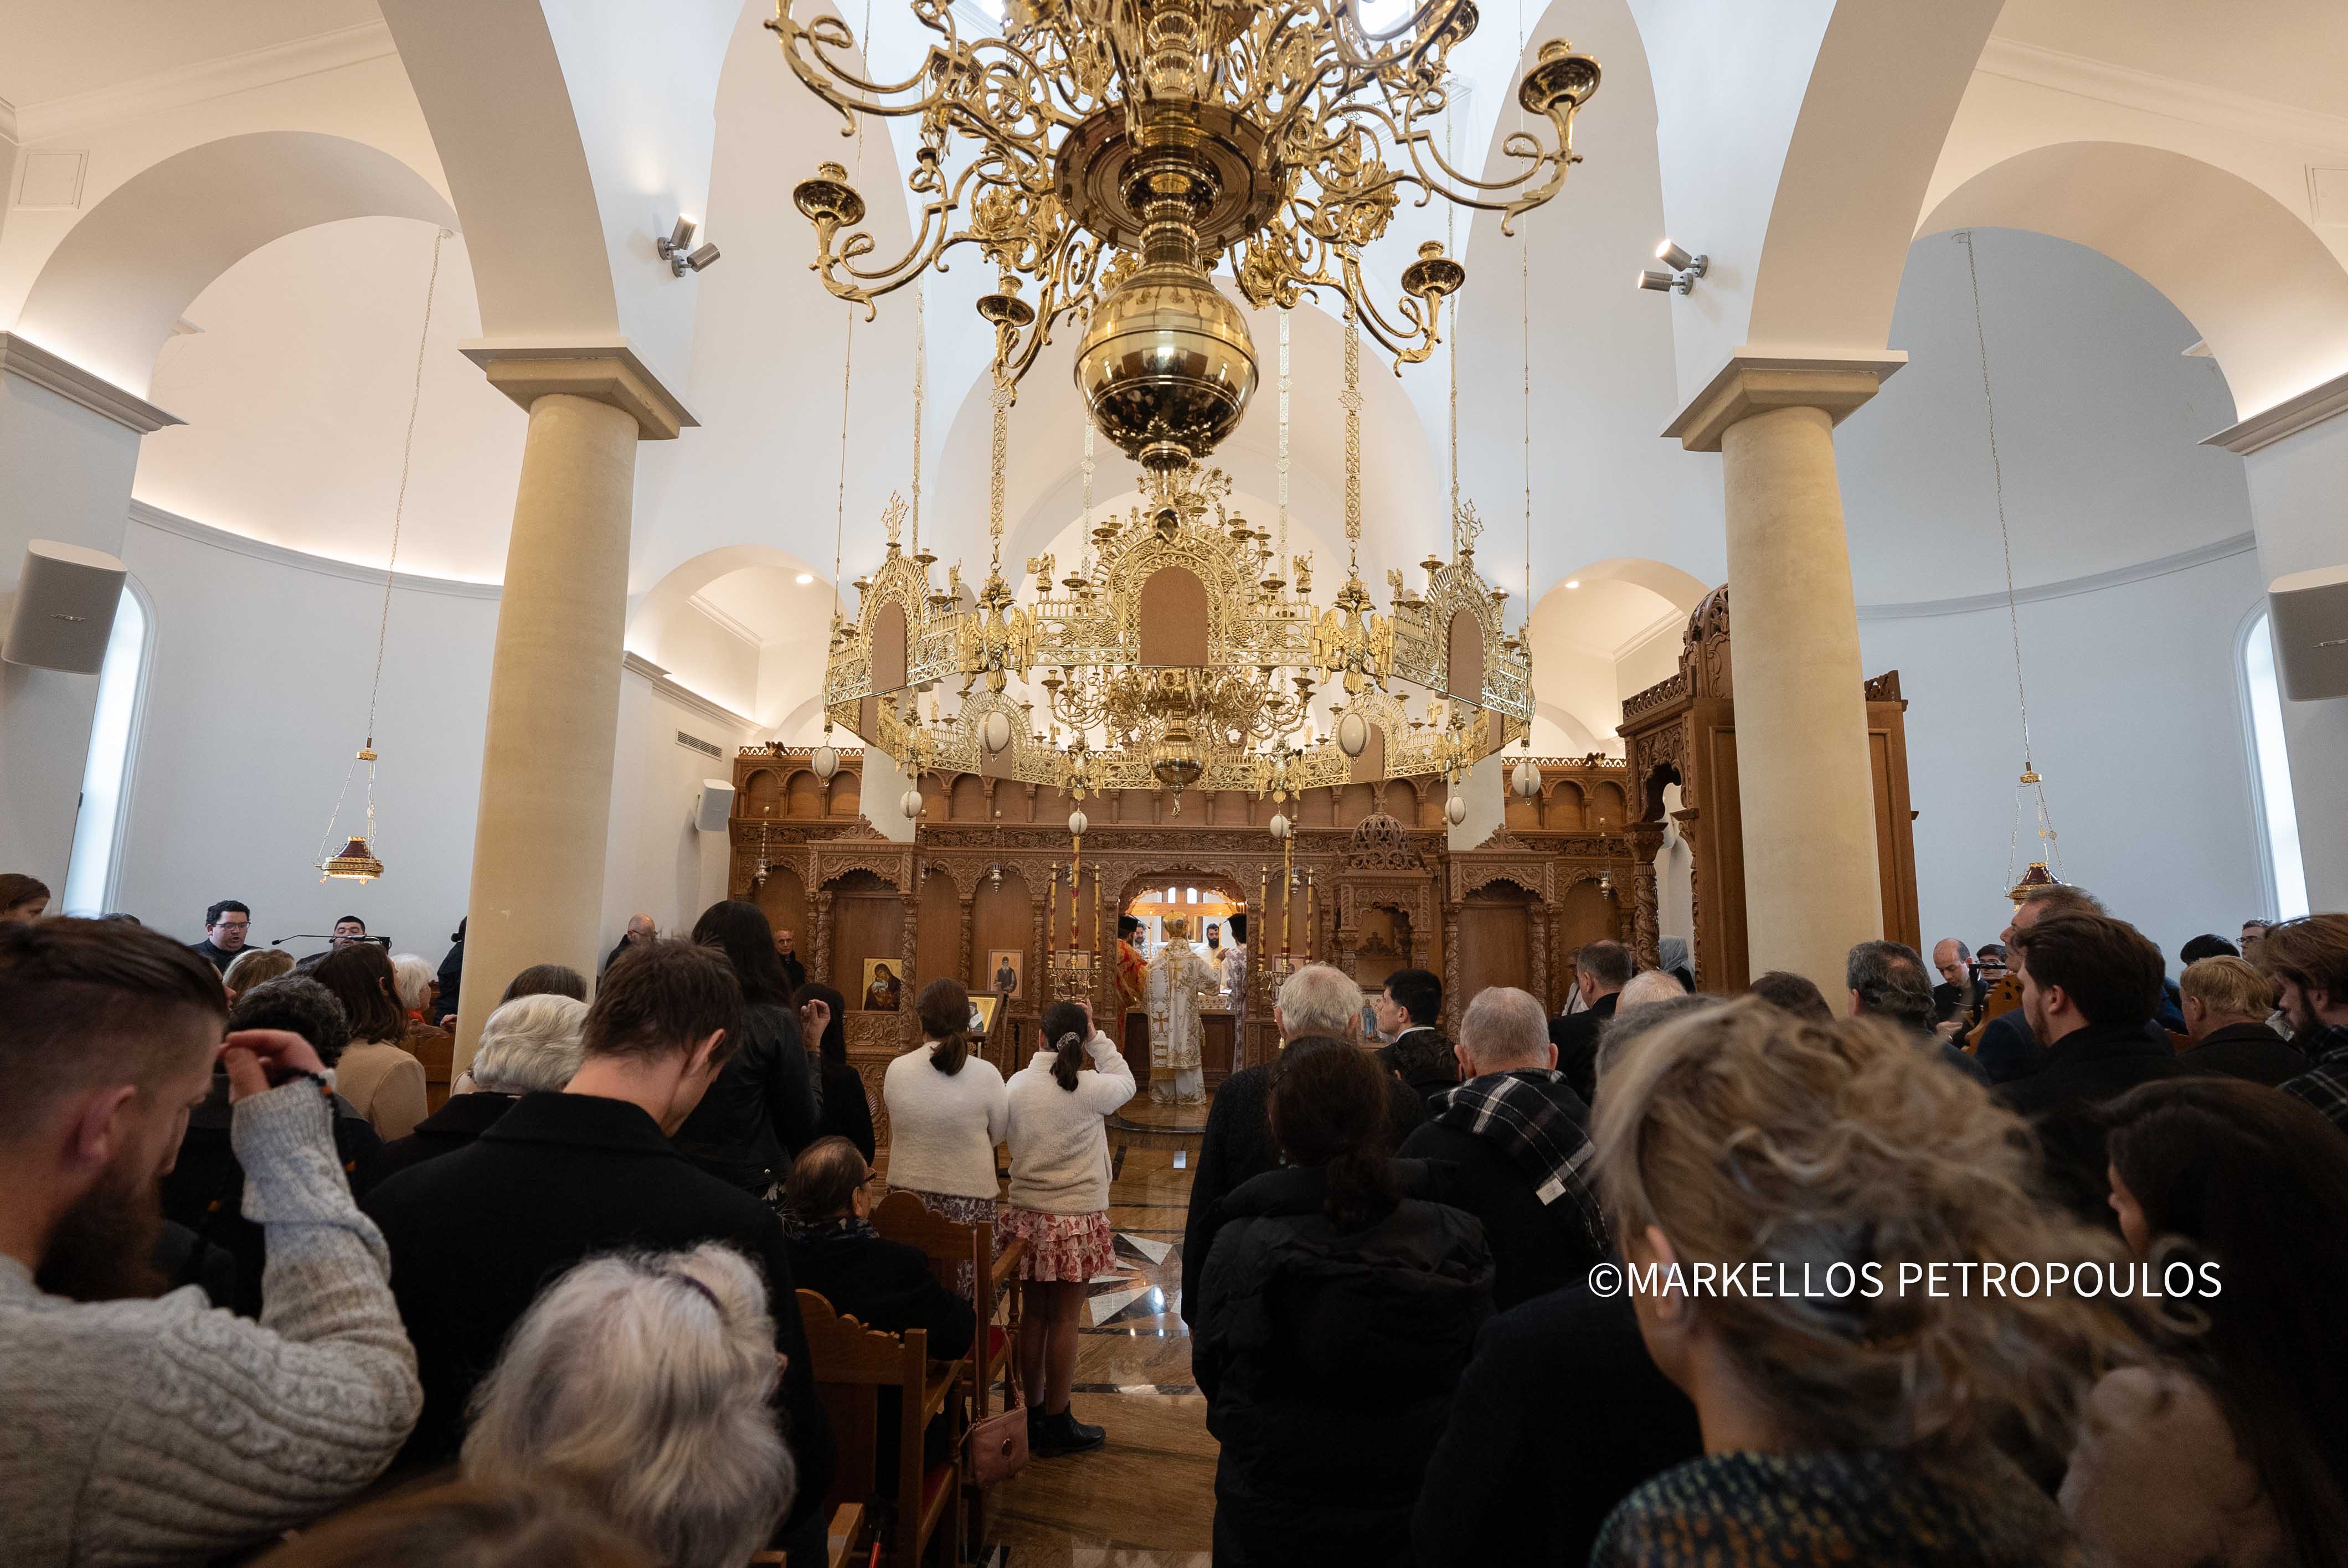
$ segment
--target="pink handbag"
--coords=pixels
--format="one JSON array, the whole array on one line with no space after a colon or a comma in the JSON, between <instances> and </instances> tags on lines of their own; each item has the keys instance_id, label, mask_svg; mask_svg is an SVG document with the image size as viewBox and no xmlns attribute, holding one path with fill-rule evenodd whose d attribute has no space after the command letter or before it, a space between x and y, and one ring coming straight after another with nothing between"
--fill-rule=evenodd
<instances>
[{"instance_id":1,"label":"pink handbag","mask_svg":"<svg viewBox=\"0 0 2348 1568\"><path fill-rule=\"evenodd\" d=\"M1015 1368L1005 1367L1006 1410L974 1422L965 1435L965 1474L972 1484L985 1488L1012 1477L1025 1468L1031 1459L1027 1439L1027 1410L1019 1395Z\"/></svg>"}]
</instances>

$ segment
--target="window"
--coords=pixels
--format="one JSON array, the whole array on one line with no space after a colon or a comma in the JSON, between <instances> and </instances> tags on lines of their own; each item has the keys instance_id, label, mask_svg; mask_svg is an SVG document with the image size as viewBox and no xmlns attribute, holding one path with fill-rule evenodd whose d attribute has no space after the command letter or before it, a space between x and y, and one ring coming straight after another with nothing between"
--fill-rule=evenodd
<instances>
[{"instance_id":1,"label":"window","mask_svg":"<svg viewBox=\"0 0 2348 1568\"><path fill-rule=\"evenodd\" d=\"M118 860L132 771L131 764L149 661L151 615L139 592L126 582L99 674L98 697L62 905L66 913L97 916L113 906L118 881Z\"/></svg>"},{"instance_id":2,"label":"window","mask_svg":"<svg viewBox=\"0 0 2348 1568\"><path fill-rule=\"evenodd\" d=\"M2243 695L2248 718L2254 813L2275 913L2280 918L2293 918L2310 911L2284 732L2283 716L2268 614L2261 609L2248 624L2240 647Z\"/></svg>"}]
</instances>

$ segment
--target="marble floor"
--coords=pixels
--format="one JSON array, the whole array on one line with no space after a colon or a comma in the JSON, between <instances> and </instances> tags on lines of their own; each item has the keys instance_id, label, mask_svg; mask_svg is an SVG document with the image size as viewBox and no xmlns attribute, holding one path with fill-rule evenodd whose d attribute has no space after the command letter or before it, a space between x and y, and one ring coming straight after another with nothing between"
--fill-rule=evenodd
<instances>
[{"instance_id":1,"label":"marble floor","mask_svg":"<svg viewBox=\"0 0 2348 1568\"><path fill-rule=\"evenodd\" d=\"M1107 1428L1107 1446L1097 1453L1034 1462L997 1491L989 1518L990 1558L1005 1568L1208 1568L1217 1444L1205 1429L1205 1403L1191 1381L1189 1335L1179 1315L1180 1242L1205 1107L1154 1105L1144 1096L1110 1120L1109 1135L1116 1173L1111 1195L1118 1267L1093 1281L1081 1336L1073 1405L1078 1419Z\"/></svg>"}]
</instances>

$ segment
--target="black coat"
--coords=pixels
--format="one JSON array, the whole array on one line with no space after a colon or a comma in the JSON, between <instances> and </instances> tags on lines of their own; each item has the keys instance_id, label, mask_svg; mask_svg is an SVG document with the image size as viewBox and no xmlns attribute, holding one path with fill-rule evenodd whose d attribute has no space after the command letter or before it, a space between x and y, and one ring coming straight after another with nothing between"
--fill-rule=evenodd
<instances>
[{"instance_id":1,"label":"black coat","mask_svg":"<svg viewBox=\"0 0 2348 1568\"><path fill-rule=\"evenodd\" d=\"M2274 1087L2308 1071L2309 1059L2262 1022L2220 1027L2191 1048L2178 1053L2178 1061L2192 1071L2233 1077Z\"/></svg>"},{"instance_id":2,"label":"black coat","mask_svg":"<svg viewBox=\"0 0 2348 1568\"><path fill-rule=\"evenodd\" d=\"M1600 1036L1606 1021L1612 1019L1619 1002L1619 993L1609 993L1597 999L1584 1011L1553 1017L1549 1021L1549 1036L1558 1053L1555 1065L1587 1107L1594 1102L1595 1057Z\"/></svg>"},{"instance_id":3,"label":"black coat","mask_svg":"<svg viewBox=\"0 0 2348 1568\"><path fill-rule=\"evenodd\" d=\"M1278 1167L1281 1163L1269 1126L1268 1106L1274 1076L1292 1051L1337 1048L1323 1037L1305 1037L1284 1050L1272 1063L1241 1070L1228 1076L1211 1099L1191 1186L1181 1256L1180 1315L1186 1323L1194 1323L1191 1304L1222 1215L1216 1211L1220 1199L1253 1177ZM1386 1151L1393 1153L1426 1115L1424 1102L1398 1081L1388 1077L1390 1125Z\"/></svg>"},{"instance_id":4,"label":"black coat","mask_svg":"<svg viewBox=\"0 0 2348 1568\"><path fill-rule=\"evenodd\" d=\"M515 1103L518 1095L479 1091L450 1097L441 1109L420 1122L407 1136L386 1143L375 1163L375 1179L378 1183L415 1165L469 1146Z\"/></svg>"},{"instance_id":5,"label":"black coat","mask_svg":"<svg viewBox=\"0 0 2348 1568\"><path fill-rule=\"evenodd\" d=\"M231 1306L242 1316L257 1319L262 1313L266 1250L263 1227L242 1215L243 1173L232 1144L232 1114L225 1072L215 1073L207 1099L192 1111L172 1169L161 1181L163 1215L233 1258L234 1284ZM338 1094L333 1097L332 1132L353 1194L363 1198L375 1179L383 1140L355 1107Z\"/></svg>"},{"instance_id":6,"label":"black coat","mask_svg":"<svg viewBox=\"0 0 2348 1568\"><path fill-rule=\"evenodd\" d=\"M929 1355L937 1359L954 1360L968 1351L974 1335L975 1315L972 1302L939 1284L924 1254L917 1247L868 1234L848 1232L835 1227L821 1227L805 1238L788 1239L786 1247L797 1287L820 1293L839 1314L854 1317L869 1327L898 1334L918 1327L927 1331Z\"/></svg>"},{"instance_id":7,"label":"black coat","mask_svg":"<svg viewBox=\"0 0 2348 1568\"><path fill-rule=\"evenodd\" d=\"M817 1136L838 1135L848 1139L870 1164L876 1153L876 1142L870 1105L861 1078L854 1069L843 1063L829 1062L811 1055L809 1063L817 1069L821 1090L821 1102Z\"/></svg>"},{"instance_id":8,"label":"black coat","mask_svg":"<svg viewBox=\"0 0 2348 1568\"><path fill-rule=\"evenodd\" d=\"M1581 1567L1608 1513L1632 1488L1704 1451L1694 1405L1655 1367L1642 1338L1633 1305L1626 1293L1600 1297L1581 1284L1532 1300L1492 1318L1478 1337L1474 1356L1459 1383L1450 1419L1428 1464L1411 1527L1418 1568Z\"/></svg>"},{"instance_id":9,"label":"black coat","mask_svg":"<svg viewBox=\"0 0 2348 1568\"><path fill-rule=\"evenodd\" d=\"M509 1332L550 1283L585 1258L623 1249L676 1250L716 1240L742 1251L765 1275L778 1349L788 1358L780 1392L781 1425L798 1465L799 1485L790 1521L798 1527L820 1517L833 1467L832 1436L815 1390L780 1221L766 1204L695 1167L675 1150L646 1112L625 1101L547 1092L526 1095L469 1147L410 1168L371 1193L363 1206L381 1228L391 1253L393 1293L417 1356L425 1400L421 1419L401 1459L427 1466L453 1460L463 1438L466 1401L494 1364Z\"/></svg>"},{"instance_id":10,"label":"black coat","mask_svg":"<svg viewBox=\"0 0 2348 1568\"><path fill-rule=\"evenodd\" d=\"M1437 1198L1480 1221L1495 1266L1494 1309L1500 1312L1563 1286L1586 1283L1590 1268L1605 1255L1593 1246L1583 1225L1580 1205L1569 1195L1544 1206L1523 1172L1494 1140L1468 1131L1431 1121L1414 1130L1400 1148L1401 1158L1426 1162L1436 1168ZM1587 1110L1578 1103L1570 1108L1586 1131Z\"/></svg>"},{"instance_id":11,"label":"black coat","mask_svg":"<svg viewBox=\"0 0 2348 1568\"><path fill-rule=\"evenodd\" d=\"M791 1159L817 1136L818 1116L813 1077L796 1015L786 1005L752 1004L744 1009L742 1040L698 1104L673 1136L679 1149L696 1164L753 1194L763 1195L787 1175Z\"/></svg>"},{"instance_id":12,"label":"black coat","mask_svg":"<svg viewBox=\"0 0 2348 1568\"><path fill-rule=\"evenodd\" d=\"M1972 1054L1987 1073L1993 1085L2002 1085L2032 1075L2044 1062L2044 1054L2029 1028L2022 1009L2017 1007L1989 1021L1982 1029L1980 1041Z\"/></svg>"},{"instance_id":13,"label":"black coat","mask_svg":"<svg viewBox=\"0 0 2348 1568\"><path fill-rule=\"evenodd\" d=\"M2096 1109L2144 1081L2188 1073L2157 1023L2122 1028L2085 1027L2062 1038L2046 1052L2036 1072L2002 1084L1996 1092L2003 1103L2031 1121L2042 1147L2044 1182L2048 1194L2087 1225L2115 1225L2108 1203L2106 1131Z\"/></svg>"},{"instance_id":14,"label":"black coat","mask_svg":"<svg viewBox=\"0 0 2348 1568\"><path fill-rule=\"evenodd\" d=\"M1216 1237L1197 1302L1193 1366L1220 1450L1215 1483L1214 1557L1220 1568L1326 1562L1364 1568L1410 1563L1410 1514L1478 1330L1490 1315L1491 1262L1477 1222L1455 1209L1412 1195L1372 1226L1341 1235L1324 1214L1325 1172L1301 1168L1268 1173L1247 1183L1225 1201L1230 1221ZM1426 1169L1398 1161L1407 1192L1429 1191Z\"/></svg>"},{"instance_id":15,"label":"black coat","mask_svg":"<svg viewBox=\"0 0 2348 1568\"><path fill-rule=\"evenodd\" d=\"M452 945L444 958L438 972L438 994L434 1008L442 1018L458 1013L465 943L460 936Z\"/></svg>"},{"instance_id":16,"label":"black coat","mask_svg":"<svg viewBox=\"0 0 2348 1568\"><path fill-rule=\"evenodd\" d=\"M1378 1052L1381 1062L1419 1097L1430 1114L1437 1097L1460 1082L1457 1062L1451 1041L1437 1029L1419 1026L1406 1031Z\"/></svg>"}]
</instances>

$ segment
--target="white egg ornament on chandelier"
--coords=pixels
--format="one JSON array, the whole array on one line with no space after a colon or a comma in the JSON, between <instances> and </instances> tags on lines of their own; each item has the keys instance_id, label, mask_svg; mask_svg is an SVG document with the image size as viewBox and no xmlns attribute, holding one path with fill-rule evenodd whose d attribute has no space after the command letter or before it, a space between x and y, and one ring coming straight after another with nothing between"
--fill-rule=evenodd
<instances>
[{"instance_id":1,"label":"white egg ornament on chandelier","mask_svg":"<svg viewBox=\"0 0 2348 1568\"><path fill-rule=\"evenodd\" d=\"M1540 794L1542 779L1540 768L1529 757L1525 757L1518 763L1511 774L1511 784L1515 793L1520 799L1530 801Z\"/></svg>"},{"instance_id":2,"label":"white egg ornament on chandelier","mask_svg":"<svg viewBox=\"0 0 2348 1568\"><path fill-rule=\"evenodd\" d=\"M1012 723L1008 714L998 710L986 714L980 727L980 738L985 752L990 755L1001 753L1011 743L1013 733Z\"/></svg>"},{"instance_id":3,"label":"white egg ornament on chandelier","mask_svg":"<svg viewBox=\"0 0 2348 1568\"><path fill-rule=\"evenodd\" d=\"M899 803L901 814L908 821L916 819L922 815L923 804L922 795L917 787L909 787L902 794Z\"/></svg>"},{"instance_id":4,"label":"white egg ornament on chandelier","mask_svg":"<svg viewBox=\"0 0 2348 1568\"><path fill-rule=\"evenodd\" d=\"M840 759L839 751L830 742L830 726L826 724L823 742L814 748L810 754L810 766L819 780L829 783L839 770Z\"/></svg>"},{"instance_id":5,"label":"white egg ornament on chandelier","mask_svg":"<svg viewBox=\"0 0 2348 1568\"><path fill-rule=\"evenodd\" d=\"M1468 806L1465 795L1455 789L1448 796L1445 810L1446 818L1454 826L1463 825L1468 815Z\"/></svg>"},{"instance_id":6,"label":"white egg ornament on chandelier","mask_svg":"<svg viewBox=\"0 0 2348 1568\"><path fill-rule=\"evenodd\" d=\"M1348 758L1358 758L1366 748L1369 737L1368 722L1358 712L1349 711L1340 715L1335 727L1335 738L1341 750Z\"/></svg>"}]
</instances>

